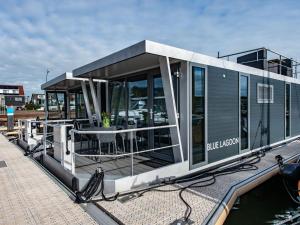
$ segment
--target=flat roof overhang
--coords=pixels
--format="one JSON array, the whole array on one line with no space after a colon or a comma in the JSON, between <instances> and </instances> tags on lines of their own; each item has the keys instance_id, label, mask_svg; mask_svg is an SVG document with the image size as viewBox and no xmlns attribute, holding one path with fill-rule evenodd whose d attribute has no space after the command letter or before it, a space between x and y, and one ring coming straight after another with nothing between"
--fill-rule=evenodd
<instances>
[{"instance_id":1,"label":"flat roof overhang","mask_svg":"<svg viewBox=\"0 0 300 225\"><path fill-rule=\"evenodd\" d=\"M292 77L287 77L271 72L244 65L210 56L171 46L147 40L145 40L119 51L100 59L73 70L73 77L91 78L108 79L149 69L159 67L159 56L169 57L170 63L184 61L206 66L212 66L237 71L243 73L255 75L263 77L267 77L279 80L284 80L288 82L300 84L300 80Z\"/></svg>"},{"instance_id":2,"label":"flat roof overhang","mask_svg":"<svg viewBox=\"0 0 300 225\"><path fill-rule=\"evenodd\" d=\"M159 56L169 56L164 54L165 50L163 48L162 52L154 50L165 47L175 48L170 46L169 46L146 40L143 41L122 50L114 53L105 57L83 66L76 69L72 71L74 77L88 78L109 79L122 76L129 74L135 73L146 70L159 67ZM170 63L178 62L180 60L176 58L169 57Z\"/></svg>"},{"instance_id":3,"label":"flat roof overhang","mask_svg":"<svg viewBox=\"0 0 300 225\"><path fill-rule=\"evenodd\" d=\"M81 87L81 81L86 81L87 83L88 79L86 78L74 77L72 73L71 72L67 72L57 77L56 77L41 85L41 89L43 90L50 91L67 91L76 89ZM94 82L106 82L105 80L93 79Z\"/></svg>"},{"instance_id":4,"label":"flat roof overhang","mask_svg":"<svg viewBox=\"0 0 300 225\"><path fill-rule=\"evenodd\" d=\"M71 72L67 72L63 74L52 79L45 83L41 85L41 89L44 90L49 91L54 90L52 91L63 90L68 90L73 89L80 86L80 79L74 79L74 78Z\"/></svg>"}]
</instances>

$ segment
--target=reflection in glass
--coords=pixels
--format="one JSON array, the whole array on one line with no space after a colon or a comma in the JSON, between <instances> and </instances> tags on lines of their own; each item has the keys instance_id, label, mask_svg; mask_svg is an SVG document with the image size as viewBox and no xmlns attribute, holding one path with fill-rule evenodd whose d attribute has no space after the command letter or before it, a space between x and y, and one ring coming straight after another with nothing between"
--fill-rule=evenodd
<instances>
[{"instance_id":1,"label":"reflection in glass","mask_svg":"<svg viewBox=\"0 0 300 225\"><path fill-rule=\"evenodd\" d=\"M68 97L69 99L69 114L71 115L69 115L71 119L75 119L76 117L76 94L74 93L69 93Z\"/></svg>"},{"instance_id":2,"label":"reflection in glass","mask_svg":"<svg viewBox=\"0 0 300 225\"><path fill-rule=\"evenodd\" d=\"M126 125L126 117L127 113L126 106L126 88L125 83L121 82L112 82L110 87L111 95L110 93L111 99L110 101L111 105L111 111L110 109L111 115L111 124L115 126L121 126L121 127Z\"/></svg>"},{"instance_id":3,"label":"reflection in glass","mask_svg":"<svg viewBox=\"0 0 300 225\"><path fill-rule=\"evenodd\" d=\"M240 125L241 145L241 150L248 149L248 105L248 77L246 76L242 76L241 74L240 79Z\"/></svg>"},{"instance_id":4,"label":"reflection in glass","mask_svg":"<svg viewBox=\"0 0 300 225\"><path fill-rule=\"evenodd\" d=\"M75 106L76 114L76 118L86 118L86 111L84 99L83 93L76 93L75 96L76 97L75 101L76 105Z\"/></svg>"},{"instance_id":5,"label":"reflection in glass","mask_svg":"<svg viewBox=\"0 0 300 225\"><path fill-rule=\"evenodd\" d=\"M205 161L205 133L204 135L205 129L205 69L198 67L192 67L192 164L196 164Z\"/></svg>"},{"instance_id":6,"label":"reflection in glass","mask_svg":"<svg viewBox=\"0 0 300 225\"><path fill-rule=\"evenodd\" d=\"M145 78L144 80L130 81L128 83L128 123L131 124L136 124L138 128L139 127L142 127L147 126L149 118L148 117L148 96L147 81Z\"/></svg>"},{"instance_id":7,"label":"reflection in glass","mask_svg":"<svg viewBox=\"0 0 300 225\"><path fill-rule=\"evenodd\" d=\"M290 135L290 84L286 84L286 108L285 112L286 116L285 114L286 126L286 137L289 137Z\"/></svg>"},{"instance_id":8,"label":"reflection in glass","mask_svg":"<svg viewBox=\"0 0 300 225\"><path fill-rule=\"evenodd\" d=\"M167 113L165 99L162 81L162 79L159 75L159 77L154 77L153 82L153 114L154 126L158 126L167 125L168 123Z\"/></svg>"},{"instance_id":9,"label":"reflection in glass","mask_svg":"<svg viewBox=\"0 0 300 225\"><path fill-rule=\"evenodd\" d=\"M48 112L48 117L52 119L64 119L66 118L65 99L65 93L61 92L48 92L47 95L47 102Z\"/></svg>"}]
</instances>

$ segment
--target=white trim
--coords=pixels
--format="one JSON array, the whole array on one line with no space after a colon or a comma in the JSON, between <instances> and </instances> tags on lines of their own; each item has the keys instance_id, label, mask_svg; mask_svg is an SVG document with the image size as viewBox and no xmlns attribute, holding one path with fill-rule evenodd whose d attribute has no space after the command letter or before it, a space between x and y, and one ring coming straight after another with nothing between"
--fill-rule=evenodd
<instances>
[{"instance_id":1,"label":"white trim","mask_svg":"<svg viewBox=\"0 0 300 225\"><path fill-rule=\"evenodd\" d=\"M67 80L84 81L89 82L89 78L74 77L72 73L73 72L65 72L65 73L52 79L41 85L41 89L44 90L52 86L54 86L60 82ZM93 79L92 78L93 82L105 83L109 82L107 80L99 79Z\"/></svg>"},{"instance_id":2,"label":"white trim","mask_svg":"<svg viewBox=\"0 0 300 225\"><path fill-rule=\"evenodd\" d=\"M257 103L274 103L274 86L272 85L260 83L257 83ZM269 88L269 89L271 93L271 95L265 96L265 94L263 95L264 97L264 99L259 98L260 94L259 93L260 88L258 87L264 87ZM268 99L265 97L267 97L269 96L272 97Z\"/></svg>"},{"instance_id":3,"label":"white trim","mask_svg":"<svg viewBox=\"0 0 300 225\"><path fill-rule=\"evenodd\" d=\"M266 77L277 80L300 84L300 79L292 78L294 77L289 77L271 72L247 66L233 62L222 59L217 58L186 50L166 45L147 40L146 41L146 52L144 53L149 53L159 55L164 55L171 58L202 64L226 69L248 74L255 75L262 77Z\"/></svg>"},{"instance_id":4,"label":"white trim","mask_svg":"<svg viewBox=\"0 0 300 225\"><path fill-rule=\"evenodd\" d=\"M300 84L300 79L285 76L271 72L247 66L215 57L209 56L194 52L159 43L147 40L145 40L126 48L98 60L85 65L73 70L74 77L79 77L84 74L91 72L91 71L109 66L131 58L137 57L140 55L149 53L155 55L168 57L168 58L186 61L194 63L222 68L239 72L258 76L263 77L268 77L272 79L294 83Z\"/></svg>"},{"instance_id":5,"label":"white trim","mask_svg":"<svg viewBox=\"0 0 300 225\"><path fill-rule=\"evenodd\" d=\"M239 82L238 89L239 95L238 93L239 103L239 122L239 154L246 152L250 150L250 144L251 146L250 139L250 124L251 126L250 119L251 119L250 115L250 108L251 104L250 103L251 99L251 94L250 90L251 90L250 82L250 78L251 76L249 74L239 73ZM247 125L248 133L248 148L242 150L241 147L241 88L240 90L241 86L240 80L241 76L247 77L248 81L248 91L247 89L248 97L248 121L247 119L248 127Z\"/></svg>"}]
</instances>

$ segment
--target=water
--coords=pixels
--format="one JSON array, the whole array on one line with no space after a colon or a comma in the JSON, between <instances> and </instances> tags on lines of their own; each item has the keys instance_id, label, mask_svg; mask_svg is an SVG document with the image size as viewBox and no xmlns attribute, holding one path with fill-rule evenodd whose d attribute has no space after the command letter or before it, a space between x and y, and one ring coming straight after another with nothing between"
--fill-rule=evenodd
<instances>
[{"instance_id":1,"label":"water","mask_svg":"<svg viewBox=\"0 0 300 225\"><path fill-rule=\"evenodd\" d=\"M279 176L275 176L263 184L254 189L241 197L236 203L229 215L224 225L255 225L272 224L276 224L286 218L290 215L294 215L300 213L300 207L291 200L287 193ZM296 224L300 224L300 222Z\"/></svg>"}]
</instances>

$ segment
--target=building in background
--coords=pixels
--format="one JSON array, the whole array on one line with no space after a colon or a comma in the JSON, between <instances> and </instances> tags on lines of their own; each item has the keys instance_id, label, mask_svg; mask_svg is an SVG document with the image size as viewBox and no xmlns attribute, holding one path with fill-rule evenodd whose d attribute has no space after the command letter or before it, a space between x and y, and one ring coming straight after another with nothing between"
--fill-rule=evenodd
<instances>
[{"instance_id":1,"label":"building in background","mask_svg":"<svg viewBox=\"0 0 300 225\"><path fill-rule=\"evenodd\" d=\"M42 94L33 93L31 97L31 102L35 105L44 106L45 102L45 96L46 95Z\"/></svg>"},{"instance_id":2,"label":"building in background","mask_svg":"<svg viewBox=\"0 0 300 225\"><path fill-rule=\"evenodd\" d=\"M25 99L24 93L24 89L22 85L16 85L0 84L0 114L4 114L6 113L5 108L6 105L11 105L21 108L23 108L25 104L24 98Z\"/></svg>"}]
</instances>

